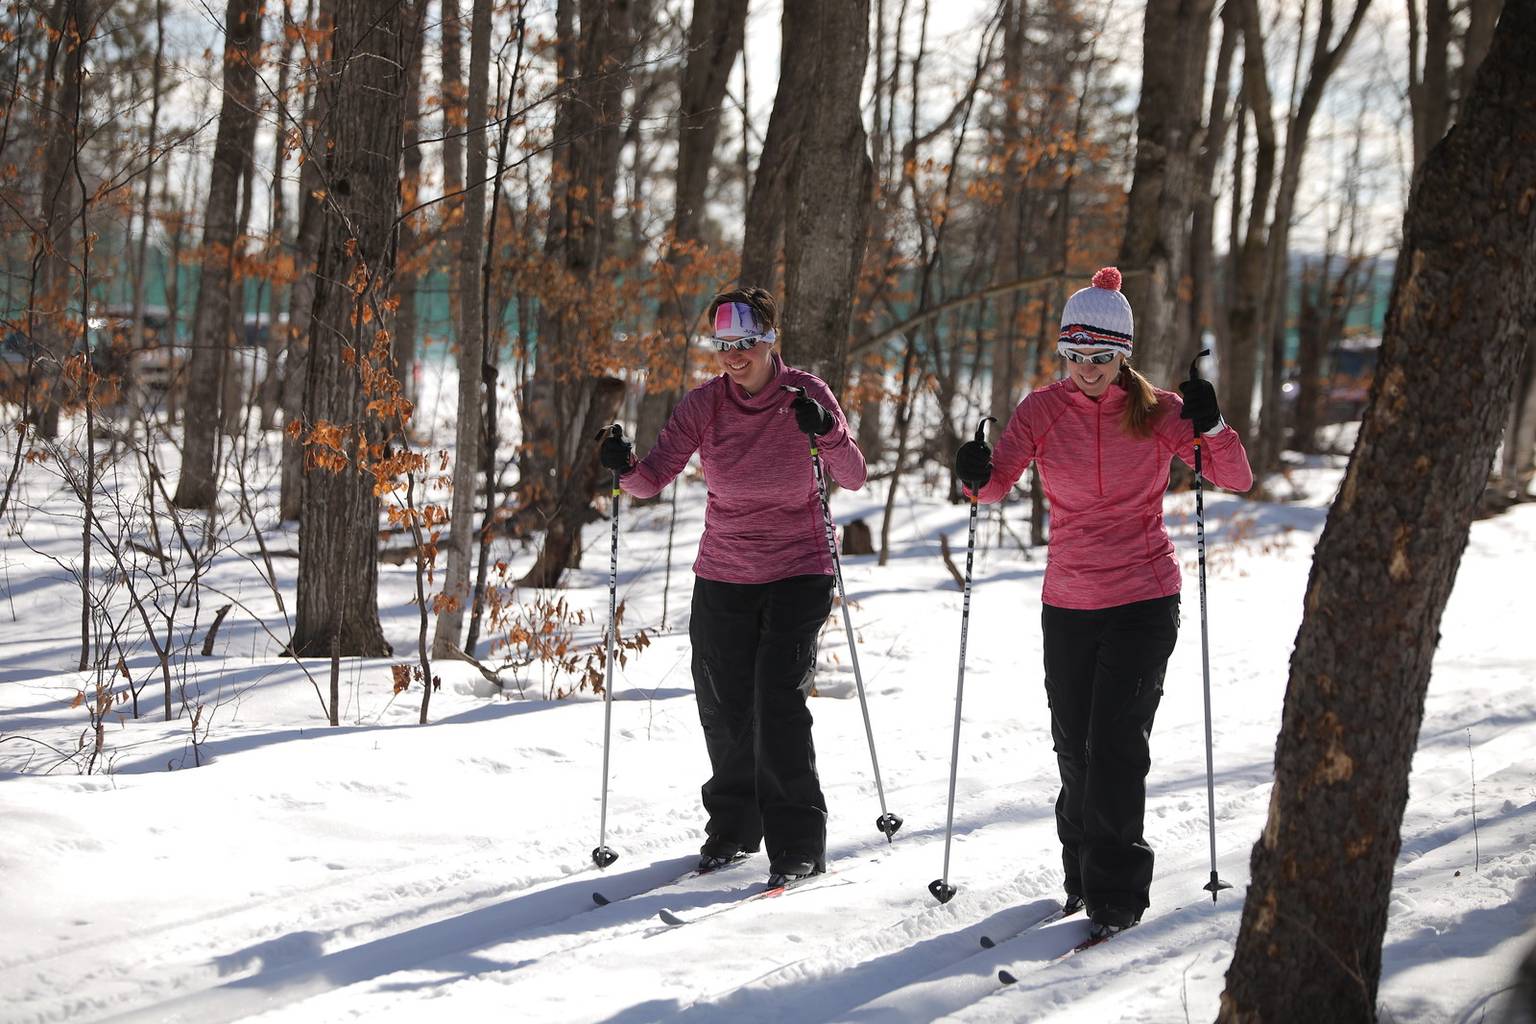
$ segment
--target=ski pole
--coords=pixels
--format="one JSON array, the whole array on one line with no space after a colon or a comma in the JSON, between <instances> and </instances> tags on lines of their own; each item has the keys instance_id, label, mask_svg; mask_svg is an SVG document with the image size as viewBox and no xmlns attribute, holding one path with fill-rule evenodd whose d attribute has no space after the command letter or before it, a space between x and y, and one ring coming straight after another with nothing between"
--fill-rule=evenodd
<instances>
[{"instance_id":1,"label":"ski pole","mask_svg":"<svg viewBox=\"0 0 1536 1024\"><path fill-rule=\"evenodd\" d=\"M956 894L957 888L948 882L949 873L953 817L955 802L965 667L973 562L978 516L978 499L973 493L970 498L969 527L963 590L962 618L950 772L942 876L929 884L928 889L941 904L946 903ZM994 417L985 417L980 422L974 436L975 441L984 442L987 422L996 422Z\"/></svg>"},{"instance_id":2,"label":"ski pole","mask_svg":"<svg viewBox=\"0 0 1536 1024\"><path fill-rule=\"evenodd\" d=\"M810 451L822 509L826 536L833 567L859 700L870 753L881 813L876 822L877 828L890 842L903 823L903 819L887 810L865 690L862 679L837 547L833 522L830 513L826 482L816 438L813 434L810 439ZM806 389L789 385L780 385L783 389L803 397Z\"/></svg>"},{"instance_id":3,"label":"ski pole","mask_svg":"<svg viewBox=\"0 0 1536 1024\"><path fill-rule=\"evenodd\" d=\"M1196 429L1193 437L1200 608L1205 727L1205 740L1208 810L1209 846L1211 868L1209 881L1203 888L1211 893L1213 902L1217 900L1218 891L1233 887L1219 878L1216 863L1213 750L1206 579L1206 554L1203 509L1202 458L1203 437ZM1200 380L1198 365L1199 359L1209 354L1209 349L1202 349L1190 363L1190 380Z\"/></svg>"},{"instance_id":4,"label":"ski pole","mask_svg":"<svg viewBox=\"0 0 1536 1024\"><path fill-rule=\"evenodd\" d=\"M608 798L609 760L611 744L611 719L616 623L616 603L620 494L619 472L613 470L611 484L611 548L609 582L609 613L606 640L606 680L604 694L603 776L600 819L600 842L591 855L594 864L602 870L618 860L618 854L606 845L606 819ZM605 435L619 438L623 438L623 429L618 423L598 432L597 439L601 440Z\"/></svg>"}]
</instances>

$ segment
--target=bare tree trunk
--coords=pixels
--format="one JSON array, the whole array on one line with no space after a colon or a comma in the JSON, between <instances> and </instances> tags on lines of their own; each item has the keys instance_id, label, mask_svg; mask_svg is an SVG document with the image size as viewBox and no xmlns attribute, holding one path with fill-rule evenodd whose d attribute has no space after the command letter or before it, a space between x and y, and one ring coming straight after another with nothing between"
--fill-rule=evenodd
<instances>
[{"instance_id":1,"label":"bare tree trunk","mask_svg":"<svg viewBox=\"0 0 1536 1024\"><path fill-rule=\"evenodd\" d=\"M467 102L468 151L466 192L459 234L457 327L458 345L458 393L451 515L442 601L433 639L433 657L444 657L461 648L465 612L470 602L470 564L476 530L473 525L477 474L481 467L481 382L485 343L481 313L483 244L485 235L487 151L486 130L490 56L491 0L472 0L470 74Z\"/></svg>"},{"instance_id":2,"label":"bare tree trunk","mask_svg":"<svg viewBox=\"0 0 1536 1024\"><path fill-rule=\"evenodd\" d=\"M44 92L44 167L39 236L34 242L33 263L37 286L28 307L33 311L28 330L50 362L30 365L27 387L31 400L33 420L43 438L56 438L59 424L58 367L68 358L77 335L68 325L71 303L71 267L74 244L72 226L78 213L74 171L80 144L76 120L81 102L80 81L92 12L87 0L55 0L47 13L49 43Z\"/></svg>"},{"instance_id":3,"label":"bare tree trunk","mask_svg":"<svg viewBox=\"0 0 1536 1024\"><path fill-rule=\"evenodd\" d=\"M184 418L184 452L174 503L184 509L211 508L217 500L215 453L224 412L224 375L227 371L234 315L231 302L239 227L239 188L252 163L257 122L256 95L262 0L229 0L226 7L223 97L210 179L188 373L189 392L197 398L188 404Z\"/></svg>"},{"instance_id":4,"label":"bare tree trunk","mask_svg":"<svg viewBox=\"0 0 1536 1024\"><path fill-rule=\"evenodd\" d=\"M276 426L282 379L279 355L287 348L286 326L282 314L283 297L274 283L268 294L268 332L265 348L267 359L264 375L259 386L260 425L263 430ZM285 176L288 151L287 142L288 123L280 110L275 110L273 137L274 162L271 180L268 254L280 253L283 249L287 223ZM280 31L285 43L280 55L276 102L279 106L288 102L290 73L295 51L295 41ZM291 0L284 0L282 19L284 26L291 21Z\"/></svg>"},{"instance_id":5,"label":"bare tree trunk","mask_svg":"<svg viewBox=\"0 0 1536 1024\"><path fill-rule=\"evenodd\" d=\"M388 340L376 337L389 289L399 191L402 103L408 54L398 0L328 0L334 7L333 60L322 85L327 95L321 145L327 187L324 231L317 269L314 308L310 328L305 417L309 434L300 535L297 623L290 650L297 656L329 654L333 635L341 655L374 657L388 654L377 611L377 507L369 446L383 440L366 407L371 395L363 377L389 364Z\"/></svg>"},{"instance_id":6,"label":"bare tree trunk","mask_svg":"<svg viewBox=\"0 0 1536 1024\"><path fill-rule=\"evenodd\" d=\"M801 136L789 174L785 234L786 269L783 353L787 362L809 369L838 390L844 384L849 326L866 237L874 181L859 102L868 54L869 0L786 0L784 17L801 31L814 34L815 62L800 68L812 75L808 81L792 83L797 99L807 105Z\"/></svg>"},{"instance_id":7,"label":"bare tree trunk","mask_svg":"<svg viewBox=\"0 0 1536 1024\"><path fill-rule=\"evenodd\" d=\"M144 350L144 317L145 293L148 274L148 243L151 221L151 204L156 173L159 119L164 66L164 0L155 0L156 41L151 76L151 109L147 132L146 155L142 197L140 205L140 232L137 242L136 263L138 267L138 275L135 282L132 309L132 351L136 352ZM170 346L170 338L160 338L160 344ZM168 268L168 272L174 273L174 268Z\"/></svg>"},{"instance_id":8,"label":"bare tree trunk","mask_svg":"<svg viewBox=\"0 0 1536 1024\"><path fill-rule=\"evenodd\" d=\"M790 5L786 5L782 26L782 38L778 86L744 218L744 237L739 281L742 285L762 287L775 292L775 280L787 211L787 184L807 115L808 88L815 89L814 72L817 42L813 25L803 19L791 16Z\"/></svg>"},{"instance_id":9,"label":"bare tree trunk","mask_svg":"<svg viewBox=\"0 0 1536 1024\"><path fill-rule=\"evenodd\" d=\"M1448 0L1425 0L1423 46L1421 51L1418 0L1406 0L1409 19L1409 74L1408 93L1412 118L1413 166L1417 169L1433 145L1443 137L1451 121L1452 99L1450 92L1449 57L1452 33L1452 21Z\"/></svg>"},{"instance_id":10,"label":"bare tree trunk","mask_svg":"<svg viewBox=\"0 0 1536 1024\"><path fill-rule=\"evenodd\" d=\"M414 404L419 398L416 389L416 351L419 326L418 305L419 269L425 262L423 250L432 244L419 231L422 214L408 214L419 202L423 156L419 142L422 111L422 64L425 15L429 0L411 0L407 9L407 30L410 35L410 53L403 133L402 220L399 231L399 253L397 258L396 291L400 302L395 319L393 353L396 376L404 388L405 397Z\"/></svg>"},{"instance_id":11,"label":"bare tree trunk","mask_svg":"<svg viewBox=\"0 0 1536 1024\"><path fill-rule=\"evenodd\" d=\"M1328 83L1358 31L1371 0L1356 0L1353 12L1337 43L1333 43L1333 0L1320 0L1320 17L1304 88L1288 127L1267 252L1265 297L1259 338L1270 340L1270 353L1265 362L1263 400L1260 426L1253 464L1257 476L1278 467L1284 435L1285 408L1279 400L1289 257L1289 238L1311 126Z\"/></svg>"},{"instance_id":12,"label":"bare tree trunk","mask_svg":"<svg viewBox=\"0 0 1536 1024\"><path fill-rule=\"evenodd\" d=\"M1244 40L1243 79L1244 106L1253 116L1255 140L1253 182L1246 228L1240 249L1232 255L1232 281L1227 310L1227 333L1229 352L1222 378L1225 393L1221 402L1224 418L1243 436L1251 436L1251 411L1259 361L1259 345L1264 285L1269 196L1273 184L1276 142L1259 10L1256 0L1242 0L1240 15ZM1234 221L1239 203L1234 202Z\"/></svg>"},{"instance_id":13,"label":"bare tree trunk","mask_svg":"<svg viewBox=\"0 0 1536 1024\"><path fill-rule=\"evenodd\" d=\"M293 251L297 273L289 294L289 314L286 332L286 353L281 398L284 426L301 423L308 370L309 339L319 250L325 221L318 195L322 187L322 151L317 127L324 119L325 91L320 87L319 72L325 65L332 39L330 14L322 12L318 26L315 17L315 0L307 0L304 26L318 29L325 51L311 56L307 48L303 67L309 78L304 112L299 122L301 133L310 142L299 172L299 223ZM280 517L285 520L297 520L301 517L304 468L304 448L295 434L284 429L280 486Z\"/></svg>"},{"instance_id":14,"label":"bare tree trunk","mask_svg":"<svg viewBox=\"0 0 1536 1024\"><path fill-rule=\"evenodd\" d=\"M1529 200L1529 183L1536 178L1536 151L1525 142L1536 130L1536 0L1510 0L1458 127L1428 155L1410 201L1379 366L1359 440L1315 555L1291 665L1267 826L1252 852L1252 877L1218 1019L1224 1022L1375 1020L1381 951L1408 785L1439 628L1500 429L1508 415L1515 380L1508 370L1526 344L1527 326L1536 315L1536 209Z\"/></svg>"},{"instance_id":15,"label":"bare tree trunk","mask_svg":"<svg viewBox=\"0 0 1536 1024\"><path fill-rule=\"evenodd\" d=\"M994 284L1017 280L1024 276L1024 246L1028 240L1024 220L1024 194L1028 172L1024 150L1026 143L1022 112L1029 83L1025 81L1026 12L1023 0L1002 0L1000 7L1004 24L1003 67L1004 89L1001 131L1004 167L1001 177L1002 198L998 214L998 256L994 264ZM1016 292L1000 301L1001 315L998 336L994 339L990 400L986 409L1002 418L1014 407L1023 387L1028 360L1022 295Z\"/></svg>"},{"instance_id":16,"label":"bare tree trunk","mask_svg":"<svg viewBox=\"0 0 1536 1024\"><path fill-rule=\"evenodd\" d=\"M1175 355L1183 351L1184 324L1176 319L1188 264L1189 220L1196 182L1195 165L1200 144L1205 72L1213 0L1150 0L1145 4L1143 77L1138 109L1136 160L1119 263L1126 275L1125 294L1136 314L1136 361L1143 373L1160 385L1173 379Z\"/></svg>"},{"instance_id":17,"label":"bare tree trunk","mask_svg":"<svg viewBox=\"0 0 1536 1024\"><path fill-rule=\"evenodd\" d=\"M1536 332L1530 332L1525 350L1523 368L1517 379L1516 393L1505 435L1501 474L1505 487L1521 494L1526 493L1536 472Z\"/></svg>"},{"instance_id":18,"label":"bare tree trunk","mask_svg":"<svg viewBox=\"0 0 1536 1024\"><path fill-rule=\"evenodd\" d=\"M1214 245L1216 196L1215 177L1220 164L1233 114L1229 109L1231 67L1242 28L1236 8L1237 0L1228 0L1221 8L1222 31L1210 104L1196 173L1198 190L1193 206L1190 258L1190 304L1189 335L1183 348L1177 352L1175 366L1184 365L1199 349L1206 331L1217 329Z\"/></svg>"},{"instance_id":19,"label":"bare tree trunk","mask_svg":"<svg viewBox=\"0 0 1536 1024\"><path fill-rule=\"evenodd\" d=\"M594 371L610 356L606 346L612 314L608 303L587 301L590 294L603 292L601 265L613 238L613 195L618 166L627 72L635 44L630 0L558 0L557 17L560 73L566 91L557 109L554 137L566 143L556 150L544 255L565 282L559 294L545 294L539 306L537 362L522 407L528 471L519 480L525 521L545 530L544 542L536 562L520 581L524 586L555 586L565 569L578 564L580 526L592 517L591 501L601 473L588 425L617 412L623 383ZM580 31L574 26L579 7Z\"/></svg>"},{"instance_id":20,"label":"bare tree trunk","mask_svg":"<svg viewBox=\"0 0 1536 1024\"><path fill-rule=\"evenodd\" d=\"M729 77L743 46L747 0L695 0L688 35L688 54L681 87L675 201L668 260L679 270L687 243L698 241L711 168L720 130L720 115ZM676 331L657 335L663 351L652 354L652 367L679 362L680 378L675 386L648 384L639 411L635 440L641 451L649 449L687 385L687 350L697 313L697 295L680 293L673 297L673 309L663 312L663 323L675 316ZM679 352L669 351L675 337Z\"/></svg>"}]
</instances>

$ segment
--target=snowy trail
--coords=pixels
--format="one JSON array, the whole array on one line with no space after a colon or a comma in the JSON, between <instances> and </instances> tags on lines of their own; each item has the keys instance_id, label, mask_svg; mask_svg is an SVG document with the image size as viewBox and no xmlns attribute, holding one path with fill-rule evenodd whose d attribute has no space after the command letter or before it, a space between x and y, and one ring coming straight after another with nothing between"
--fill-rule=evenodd
<instances>
[{"instance_id":1,"label":"snowy trail","mask_svg":"<svg viewBox=\"0 0 1536 1024\"><path fill-rule=\"evenodd\" d=\"M937 534L963 539L965 509L919 498L898 509L891 566L849 558L847 583L889 808L907 821L892 845L873 828L879 810L840 620L825 635L814 715L829 816L829 883L668 928L657 912L704 913L766 875L763 856L677 885L701 839L697 789L706 766L687 667L687 570L703 504L701 488L684 489L667 619L616 685L608 840L622 859L605 873L589 865L597 829L602 703L547 700L536 674L506 699L486 693L471 671L445 664L428 729L414 725L419 692L393 697L387 660L344 666L345 726L321 725L312 686L253 622L231 615L218 657L185 661L194 688L219 699L201 769L165 771L188 752L185 722L127 721L110 726L111 775L41 774L31 743L0 743L0 1013L6 1024L63 1020L308 1021L506 1018L539 1022L1018 1021L1211 1019L1237 932L1249 849L1265 823L1273 749L1312 547L1337 469L1302 474L1314 503L1281 507L1213 497L1211 626L1219 872L1238 888L1210 904L1198 606L1191 580L1154 735L1146 834L1158 857L1152 907L1140 927L1083 955L1042 967L1082 921L1009 938L1061 898L1052 806L1057 786L1040 677L1038 605L1043 559L1024 556L988 524L977 560L950 876L960 894L939 906L925 888L942 868L960 597L937 557ZM1445 620L1414 770L1384 955L1381 1005L1401 1024L1493 1018L1536 911L1536 664L1513 618L1514 582L1536 575L1536 506L1476 524ZM78 592L49 560L8 545L0 556L15 616L0 625L0 740L23 735L71 748L81 731L74 640L55 625L78 615ZM620 583L634 623L660 622L668 512L663 505L626 521ZM381 578L386 634L403 639L414 631L410 573L388 566ZM277 614L243 560L216 565L221 587L244 588L252 609ZM606 609L605 558L564 592L573 608ZM883 494L837 495L835 515L878 523ZM1167 517L1183 552L1191 550L1187 496L1170 496ZM72 542L61 532L45 549L67 562ZM136 675L152 662L141 649L127 658ZM1004 965L1021 977L1004 989L994 975ZM597 909L593 890L617 901Z\"/></svg>"}]
</instances>

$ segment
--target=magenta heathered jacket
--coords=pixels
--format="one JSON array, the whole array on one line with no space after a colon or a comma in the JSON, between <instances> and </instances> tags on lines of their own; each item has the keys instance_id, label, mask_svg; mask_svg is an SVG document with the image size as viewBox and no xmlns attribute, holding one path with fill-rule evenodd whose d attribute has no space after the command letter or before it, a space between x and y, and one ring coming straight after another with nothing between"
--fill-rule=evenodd
<instances>
[{"instance_id":1,"label":"magenta heathered jacket","mask_svg":"<svg viewBox=\"0 0 1536 1024\"><path fill-rule=\"evenodd\" d=\"M1068 378L1031 392L1016 408L994 450L994 473L977 497L985 504L1001 500L1033 461L1037 462L1050 508L1050 533L1042 602L1070 609L1098 609L1177 594L1181 588L1181 569L1163 520L1163 500L1173 455L1194 466L1192 421L1180 418L1181 396L1158 389L1152 436L1138 439L1122 432L1120 422L1127 400L1127 391L1113 384L1097 401L1087 396ZM1229 427L1203 439L1202 475L1219 486L1241 492L1252 486L1252 474L1241 438Z\"/></svg>"},{"instance_id":2,"label":"magenta heathered jacket","mask_svg":"<svg viewBox=\"0 0 1536 1024\"><path fill-rule=\"evenodd\" d=\"M842 487L857 491L867 478L864 457L848 433L846 419L827 385L811 373L788 367L773 353L776 376L753 397L723 374L690 391L676 408L651 451L620 479L622 489L639 498L653 497L682 470L697 450L708 491L704 530L694 568L696 576L728 583L763 583L801 575L833 573L821 506L810 453L810 438L799 430L790 404L796 398L781 385L801 387L832 414L836 427L817 441L825 471Z\"/></svg>"}]
</instances>

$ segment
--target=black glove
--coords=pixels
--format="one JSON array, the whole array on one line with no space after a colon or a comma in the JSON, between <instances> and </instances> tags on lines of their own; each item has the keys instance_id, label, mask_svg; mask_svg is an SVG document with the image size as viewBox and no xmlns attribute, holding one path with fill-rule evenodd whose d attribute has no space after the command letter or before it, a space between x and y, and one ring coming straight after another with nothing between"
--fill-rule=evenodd
<instances>
[{"instance_id":1,"label":"black glove","mask_svg":"<svg viewBox=\"0 0 1536 1024\"><path fill-rule=\"evenodd\" d=\"M1203 435L1217 426L1222 420L1214 387L1208 380L1192 377L1180 383L1179 389L1183 397L1183 406L1180 418L1191 420L1196 434Z\"/></svg>"},{"instance_id":2,"label":"black glove","mask_svg":"<svg viewBox=\"0 0 1536 1024\"><path fill-rule=\"evenodd\" d=\"M956 452L954 462L954 472L964 486L974 493L980 491L989 481L992 474L992 447L984 441L971 440L962 444Z\"/></svg>"},{"instance_id":3,"label":"black glove","mask_svg":"<svg viewBox=\"0 0 1536 1024\"><path fill-rule=\"evenodd\" d=\"M801 394L791 402L791 407L794 411L798 428L804 433L814 436L828 434L837 426L831 413L818 402L807 395Z\"/></svg>"},{"instance_id":4,"label":"black glove","mask_svg":"<svg viewBox=\"0 0 1536 1024\"><path fill-rule=\"evenodd\" d=\"M603 438L600 448L600 462L604 468L617 473L625 473L632 467L634 456L634 446L630 440L620 435L609 434Z\"/></svg>"}]
</instances>

